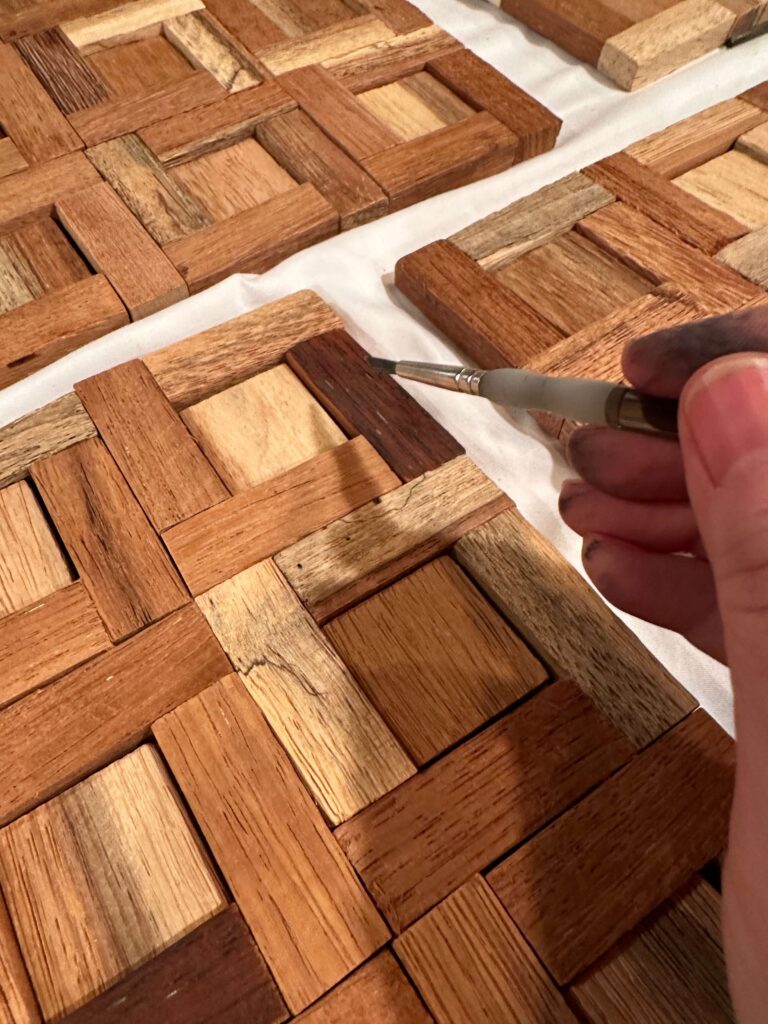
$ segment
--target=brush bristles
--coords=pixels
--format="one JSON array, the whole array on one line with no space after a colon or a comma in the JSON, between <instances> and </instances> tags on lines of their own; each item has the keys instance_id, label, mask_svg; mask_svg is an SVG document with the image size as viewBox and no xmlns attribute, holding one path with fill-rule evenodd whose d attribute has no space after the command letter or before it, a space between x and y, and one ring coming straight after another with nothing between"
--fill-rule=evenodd
<instances>
[{"instance_id":1,"label":"brush bristles","mask_svg":"<svg viewBox=\"0 0 768 1024\"><path fill-rule=\"evenodd\" d=\"M367 360L368 364L371 369L377 372L391 374L395 374L397 371L397 363L394 361L368 355Z\"/></svg>"}]
</instances>

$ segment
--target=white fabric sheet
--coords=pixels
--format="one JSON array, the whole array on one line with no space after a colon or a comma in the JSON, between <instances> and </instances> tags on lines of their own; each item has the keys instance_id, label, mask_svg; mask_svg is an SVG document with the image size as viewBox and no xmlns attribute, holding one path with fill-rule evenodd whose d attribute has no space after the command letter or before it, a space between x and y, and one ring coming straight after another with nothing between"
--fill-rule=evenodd
<instances>
[{"instance_id":1,"label":"white fabric sheet","mask_svg":"<svg viewBox=\"0 0 768 1024\"><path fill-rule=\"evenodd\" d=\"M402 255L457 230L504 205L688 115L734 95L768 78L768 38L764 37L730 50L721 50L637 94L628 95L614 87L595 72L522 27L483 0L415 0L430 17L564 118L564 125L557 149L488 180L454 191L335 238L299 254L261 277L237 275L197 296L91 344L0 394L0 426L67 392L80 379L194 333L301 288L314 288L343 315L352 333L370 352L385 356L455 363L457 354L399 294L391 283L395 261ZM579 568L580 541L562 525L557 514L557 492L569 470L555 447L547 441L527 415L505 414L478 400L407 384L412 394L465 445L470 456L515 499L523 514ZM732 731L732 704L726 671L674 635L625 617L636 633L724 726Z\"/></svg>"}]
</instances>

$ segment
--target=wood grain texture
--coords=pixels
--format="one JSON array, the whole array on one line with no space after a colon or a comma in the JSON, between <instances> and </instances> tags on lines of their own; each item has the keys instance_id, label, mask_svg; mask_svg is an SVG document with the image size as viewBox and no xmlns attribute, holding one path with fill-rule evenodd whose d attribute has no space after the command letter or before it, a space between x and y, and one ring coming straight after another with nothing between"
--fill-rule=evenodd
<instances>
[{"instance_id":1,"label":"wood grain texture","mask_svg":"<svg viewBox=\"0 0 768 1024\"><path fill-rule=\"evenodd\" d=\"M163 22L163 33L185 57L195 66L210 73L228 92L236 92L259 83L262 79L247 51L240 47L236 39L228 34L217 21L205 12L196 12Z\"/></svg>"},{"instance_id":2,"label":"wood grain texture","mask_svg":"<svg viewBox=\"0 0 768 1024\"><path fill-rule=\"evenodd\" d=\"M100 440L91 439L35 463L31 472L71 557L113 640L120 640L181 606L188 599L188 595L161 544L113 460Z\"/></svg>"},{"instance_id":3,"label":"wood grain texture","mask_svg":"<svg viewBox=\"0 0 768 1024\"><path fill-rule=\"evenodd\" d=\"M158 243L165 245L189 233L198 231L212 222L198 202L171 177L152 153L136 135L126 135L90 148L87 152L88 159L97 168Z\"/></svg>"},{"instance_id":4,"label":"wood grain texture","mask_svg":"<svg viewBox=\"0 0 768 1024\"><path fill-rule=\"evenodd\" d=\"M597 68L624 89L633 90L653 82L678 67L707 53L723 44L729 36L735 20L734 12L714 0L682 0L667 9L608 38L597 60Z\"/></svg>"},{"instance_id":5,"label":"wood grain texture","mask_svg":"<svg viewBox=\"0 0 768 1024\"><path fill-rule=\"evenodd\" d=\"M341 319L315 292L306 290L293 293L145 356L144 361L171 403L177 409L189 406L238 383L280 362L288 349L302 341L343 326Z\"/></svg>"},{"instance_id":6,"label":"wood grain texture","mask_svg":"<svg viewBox=\"0 0 768 1024\"><path fill-rule=\"evenodd\" d=\"M0 709L25 694L53 680L58 676L110 648L111 642L93 603L82 584L78 582L54 592L28 607L0 619L0 662L3 666L3 676L0 682Z\"/></svg>"},{"instance_id":7,"label":"wood grain texture","mask_svg":"<svg viewBox=\"0 0 768 1024\"><path fill-rule=\"evenodd\" d=\"M324 632L414 761L420 765L436 757L548 679L546 671L450 558L441 558L425 566L329 623Z\"/></svg>"},{"instance_id":8,"label":"wood grain texture","mask_svg":"<svg viewBox=\"0 0 768 1024\"><path fill-rule=\"evenodd\" d=\"M296 187L297 183L254 139L249 138L223 149L212 152L180 165L171 171L172 176L199 201L213 221L220 221L252 208Z\"/></svg>"},{"instance_id":9,"label":"wood grain texture","mask_svg":"<svg viewBox=\"0 0 768 1024\"><path fill-rule=\"evenodd\" d=\"M108 93L103 83L82 57L79 51L57 26L19 40L14 46L58 107L66 115L90 108L108 99Z\"/></svg>"},{"instance_id":10,"label":"wood grain texture","mask_svg":"<svg viewBox=\"0 0 768 1024\"><path fill-rule=\"evenodd\" d=\"M0 898L0 1020L5 1024L41 1024L41 1018L37 1002L33 993L28 973L22 957L4 899Z\"/></svg>"},{"instance_id":11,"label":"wood grain texture","mask_svg":"<svg viewBox=\"0 0 768 1024\"><path fill-rule=\"evenodd\" d=\"M20 249L13 235L0 236L0 314L6 313L40 296L43 292L42 285L29 260Z\"/></svg>"},{"instance_id":12,"label":"wood grain texture","mask_svg":"<svg viewBox=\"0 0 768 1024\"><path fill-rule=\"evenodd\" d=\"M768 124L763 123L745 133L736 140L735 147L736 150L743 152L764 163L768 163Z\"/></svg>"},{"instance_id":13,"label":"wood grain texture","mask_svg":"<svg viewBox=\"0 0 768 1024\"><path fill-rule=\"evenodd\" d=\"M749 228L756 228L768 224L768 166L744 152L734 150L715 158L697 168L692 169L674 180L675 185L697 197L708 205L738 219Z\"/></svg>"},{"instance_id":14,"label":"wood grain texture","mask_svg":"<svg viewBox=\"0 0 768 1024\"><path fill-rule=\"evenodd\" d=\"M379 17L397 33L406 33L431 25L428 17L418 8L407 0L358 0L358 5L375 14Z\"/></svg>"},{"instance_id":15,"label":"wood grain texture","mask_svg":"<svg viewBox=\"0 0 768 1024\"><path fill-rule=\"evenodd\" d=\"M272 0L259 0L258 5L290 38L299 38L312 33L348 22L353 11L357 13L359 8L348 4L343 0Z\"/></svg>"},{"instance_id":16,"label":"wood grain texture","mask_svg":"<svg viewBox=\"0 0 768 1024\"><path fill-rule=\"evenodd\" d=\"M226 1013L227 1024L278 1024L286 1018L287 1010L265 963L237 907L230 906L104 992L65 1018L65 1024L140 1024L159 1019L166 1024L210 1024Z\"/></svg>"},{"instance_id":17,"label":"wood grain texture","mask_svg":"<svg viewBox=\"0 0 768 1024\"><path fill-rule=\"evenodd\" d=\"M384 951L359 969L296 1019L296 1024L337 1024L341 1021L355 1021L355 1024L433 1024L433 1019L428 1013L396 961L388 951Z\"/></svg>"},{"instance_id":18,"label":"wood grain texture","mask_svg":"<svg viewBox=\"0 0 768 1024\"><path fill-rule=\"evenodd\" d=\"M271 561L263 561L198 597L198 604L214 632L321 810L332 824L337 825L398 786L416 772L414 766Z\"/></svg>"},{"instance_id":19,"label":"wood grain texture","mask_svg":"<svg viewBox=\"0 0 768 1024\"><path fill-rule=\"evenodd\" d=\"M232 494L249 489L345 442L345 435L286 365L279 365L183 411L182 418Z\"/></svg>"},{"instance_id":20,"label":"wood grain texture","mask_svg":"<svg viewBox=\"0 0 768 1024\"><path fill-rule=\"evenodd\" d=\"M490 114L481 112L457 123L363 159L362 166L389 196L391 210L398 210L434 195L500 172L521 159L519 137Z\"/></svg>"},{"instance_id":21,"label":"wood grain texture","mask_svg":"<svg viewBox=\"0 0 768 1024\"><path fill-rule=\"evenodd\" d=\"M154 527L159 532L229 497L229 492L201 452L144 364L138 359L106 371L76 385L76 391L120 470Z\"/></svg>"},{"instance_id":22,"label":"wood grain texture","mask_svg":"<svg viewBox=\"0 0 768 1024\"><path fill-rule=\"evenodd\" d=\"M180 81L192 74L192 66L172 44L159 33L149 37L106 48L85 58L88 64L106 84L111 100L124 100L155 91Z\"/></svg>"},{"instance_id":23,"label":"wood grain texture","mask_svg":"<svg viewBox=\"0 0 768 1024\"><path fill-rule=\"evenodd\" d=\"M135 39L158 34L160 23L168 19L179 16L204 7L203 0L135 0L97 12L89 12L84 16L65 21L61 26L62 30L84 55Z\"/></svg>"},{"instance_id":24,"label":"wood grain texture","mask_svg":"<svg viewBox=\"0 0 768 1024\"><path fill-rule=\"evenodd\" d=\"M739 98L768 114L768 82L763 82L742 94Z\"/></svg>"},{"instance_id":25,"label":"wood grain texture","mask_svg":"<svg viewBox=\"0 0 768 1024\"><path fill-rule=\"evenodd\" d=\"M0 35L7 40L15 39L55 25L64 20L70 19L76 14L83 17L99 13L114 6L114 0L35 0L30 4L23 1L15 4L12 10L3 12L0 22Z\"/></svg>"},{"instance_id":26,"label":"wood grain texture","mask_svg":"<svg viewBox=\"0 0 768 1024\"><path fill-rule=\"evenodd\" d=\"M395 33L382 21L371 14L351 18L328 29L306 34L283 43L278 43L259 52L259 61L270 74L278 76L308 67L316 67L325 61L358 51L366 46L377 45L393 37Z\"/></svg>"},{"instance_id":27,"label":"wood grain texture","mask_svg":"<svg viewBox=\"0 0 768 1024\"><path fill-rule=\"evenodd\" d=\"M466 456L460 456L445 465L433 470L334 522L288 547L277 556L276 562L315 618L321 622L341 612L386 584L450 547L463 533L513 504Z\"/></svg>"},{"instance_id":28,"label":"wood grain texture","mask_svg":"<svg viewBox=\"0 0 768 1024\"><path fill-rule=\"evenodd\" d=\"M615 728L600 715L574 682L559 681L457 748L334 832L337 839L396 931L400 932L468 879L527 838L627 760L632 750Z\"/></svg>"},{"instance_id":29,"label":"wood grain texture","mask_svg":"<svg viewBox=\"0 0 768 1024\"><path fill-rule=\"evenodd\" d=\"M408 481L462 454L464 449L390 376L373 372L367 364L366 353L345 330L335 330L292 347L286 355L289 365L349 435L362 434L402 480Z\"/></svg>"},{"instance_id":30,"label":"wood grain texture","mask_svg":"<svg viewBox=\"0 0 768 1024\"><path fill-rule=\"evenodd\" d=\"M224 895L156 750L146 745L0 831L0 870L11 913L43 1013L47 1019L72 1010L226 906Z\"/></svg>"},{"instance_id":31,"label":"wood grain texture","mask_svg":"<svg viewBox=\"0 0 768 1024\"><path fill-rule=\"evenodd\" d=\"M502 9L581 60L596 66L606 39L630 27L632 21L608 3L592 0L588 3L574 3L567 0L499 0Z\"/></svg>"},{"instance_id":32,"label":"wood grain texture","mask_svg":"<svg viewBox=\"0 0 768 1024\"><path fill-rule=\"evenodd\" d=\"M355 93L390 83L423 70L429 61L461 49L461 43L433 23L376 44L322 62L322 66L341 84Z\"/></svg>"},{"instance_id":33,"label":"wood grain texture","mask_svg":"<svg viewBox=\"0 0 768 1024\"><path fill-rule=\"evenodd\" d=\"M27 695L0 712L0 762L5 780L0 801L0 821L3 825L134 748L147 734L151 723L231 671L230 664L199 611L191 605L71 672L52 684Z\"/></svg>"},{"instance_id":34,"label":"wood grain texture","mask_svg":"<svg viewBox=\"0 0 768 1024\"><path fill-rule=\"evenodd\" d=\"M633 1024L638 1020L676 1020L683 1024L697 1024L705 1020L714 1024L735 1024L729 997L720 930L720 897L704 880L698 879L680 895L660 908L611 952L571 986L568 994L588 1024L597 1024L607 1019L616 1024Z\"/></svg>"},{"instance_id":35,"label":"wood grain texture","mask_svg":"<svg viewBox=\"0 0 768 1024\"><path fill-rule=\"evenodd\" d=\"M631 145L625 151L628 155L667 178L673 178L729 150L739 136L768 119L768 111L763 111L739 97L717 104L674 124Z\"/></svg>"},{"instance_id":36,"label":"wood grain texture","mask_svg":"<svg viewBox=\"0 0 768 1024\"><path fill-rule=\"evenodd\" d=\"M326 826L256 705L238 679L232 675L155 724L154 733L210 845L214 855L292 1013L302 1010L388 941L388 931ZM233 816L226 808L237 807L241 811Z\"/></svg>"},{"instance_id":37,"label":"wood grain texture","mask_svg":"<svg viewBox=\"0 0 768 1024\"><path fill-rule=\"evenodd\" d=\"M261 560L270 556L331 523L355 509L398 487L399 480L364 438L356 438L239 494L165 532L164 541L192 594L200 594Z\"/></svg>"},{"instance_id":38,"label":"wood grain texture","mask_svg":"<svg viewBox=\"0 0 768 1024\"><path fill-rule=\"evenodd\" d=\"M493 1024L578 1024L564 999L486 882L476 875L395 940L394 948L440 1024L474 1024L479 1020Z\"/></svg>"},{"instance_id":39,"label":"wood grain texture","mask_svg":"<svg viewBox=\"0 0 768 1024\"><path fill-rule=\"evenodd\" d=\"M26 476L33 462L95 435L95 427L74 393L70 393L5 426L0 429L0 487L4 487L21 479Z\"/></svg>"},{"instance_id":40,"label":"wood grain texture","mask_svg":"<svg viewBox=\"0 0 768 1024\"><path fill-rule=\"evenodd\" d=\"M15 174L27 168L29 164L21 154L12 140L7 137L3 137L0 141L0 178Z\"/></svg>"},{"instance_id":41,"label":"wood grain texture","mask_svg":"<svg viewBox=\"0 0 768 1024\"><path fill-rule=\"evenodd\" d=\"M232 273L262 273L297 251L336 234L339 229L339 215L321 194L310 184L304 184L291 191L282 193L256 208L245 211L184 238L180 238L165 247L165 252L181 273L192 293L208 287Z\"/></svg>"},{"instance_id":42,"label":"wood grain texture","mask_svg":"<svg viewBox=\"0 0 768 1024\"><path fill-rule=\"evenodd\" d=\"M612 202L614 198L613 193L578 171L517 201L451 236L450 241L468 256L488 269L493 269L506 261L522 254L569 230L578 221Z\"/></svg>"},{"instance_id":43,"label":"wood grain texture","mask_svg":"<svg viewBox=\"0 0 768 1024\"><path fill-rule=\"evenodd\" d=\"M256 54L269 45L287 39L286 33L250 0L206 0L206 9L240 41L251 53Z\"/></svg>"},{"instance_id":44,"label":"wood grain texture","mask_svg":"<svg viewBox=\"0 0 768 1024\"><path fill-rule=\"evenodd\" d=\"M764 289L768 289L768 226L751 232L740 239L730 244L716 254L716 259L725 264L746 278Z\"/></svg>"},{"instance_id":45,"label":"wood grain texture","mask_svg":"<svg viewBox=\"0 0 768 1024\"><path fill-rule=\"evenodd\" d=\"M483 368L520 366L563 337L563 333L486 272L451 241L444 240L433 243L400 259L395 267L395 280L398 288L439 328L460 346L473 363Z\"/></svg>"},{"instance_id":46,"label":"wood grain texture","mask_svg":"<svg viewBox=\"0 0 768 1024\"><path fill-rule=\"evenodd\" d=\"M0 616L4 616L28 607L70 584L72 580L68 566L48 525L34 493L24 480L0 490Z\"/></svg>"},{"instance_id":47,"label":"wood grain texture","mask_svg":"<svg viewBox=\"0 0 768 1024\"><path fill-rule=\"evenodd\" d=\"M617 197L676 233L685 241L711 255L746 233L749 228L730 214L714 208L692 194L681 195L680 190L657 172L624 153L618 153L585 169L584 173L614 193Z\"/></svg>"},{"instance_id":48,"label":"wood grain texture","mask_svg":"<svg viewBox=\"0 0 768 1024\"><path fill-rule=\"evenodd\" d=\"M366 109L394 131L402 141L409 141L470 117L475 112L448 88L427 72L418 72L405 78L358 94L357 99Z\"/></svg>"},{"instance_id":49,"label":"wood grain texture","mask_svg":"<svg viewBox=\"0 0 768 1024\"><path fill-rule=\"evenodd\" d=\"M183 280L139 222L105 182L66 196L56 204L56 212L69 233L96 271L105 275L128 309L133 320L137 320L186 297L187 293Z\"/></svg>"},{"instance_id":50,"label":"wood grain texture","mask_svg":"<svg viewBox=\"0 0 768 1024\"><path fill-rule=\"evenodd\" d=\"M732 740L700 709L659 739L614 776L495 868L488 877L492 887L558 983L566 983L591 963L724 847L727 837L735 758Z\"/></svg>"},{"instance_id":51,"label":"wood grain texture","mask_svg":"<svg viewBox=\"0 0 768 1024\"><path fill-rule=\"evenodd\" d=\"M27 169L3 179L0 191L0 220L7 229L51 213L56 201L69 192L78 190L101 180L99 173L88 161L82 153L74 153Z\"/></svg>"},{"instance_id":52,"label":"wood grain texture","mask_svg":"<svg viewBox=\"0 0 768 1024\"><path fill-rule=\"evenodd\" d=\"M54 219L46 218L21 225L13 233L12 238L17 248L33 265L35 274L44 292L51 291L71 285L90 276L91 271Z\"/></svg>"},{"instance_id":53,"label":"wood grain texture","mask_svg":"<svg viewBox=\"0 0 768 1024\"><path fill-rule=\"evenodd\" d=\"M270 118L256 126L257 139L298 182L312 184L339 213L341 230L345 230L384 215L389 210L387 197L368 175L301 110L294 110L280 116Z\"/></svg>"},{"instance_id":54,"label":"wood grain texture","mask_svg":"<svg viewBox=\"0 0 768 1024\"><path fill-rule=\"evenodd\" d=\"M12 138L22 156L30 163L44 162L82 149L82 142L29 68L10 45L0 43L0 116L5 134Z\"/></svg>"},{"instance_id":55,"label":"wood grain texture","mask_svg":"<svg viewBox=\"0 0 768 1024\"><path fill-rule=\"evenodd\" d=\"M646 745L680 720L697 705L693 699L609 609L573 567L513 509L462 538L455 548L456 556L464 568L557 675L572 677L581 685L603 713L638 748Z\"/></svg>"}]
</instances>

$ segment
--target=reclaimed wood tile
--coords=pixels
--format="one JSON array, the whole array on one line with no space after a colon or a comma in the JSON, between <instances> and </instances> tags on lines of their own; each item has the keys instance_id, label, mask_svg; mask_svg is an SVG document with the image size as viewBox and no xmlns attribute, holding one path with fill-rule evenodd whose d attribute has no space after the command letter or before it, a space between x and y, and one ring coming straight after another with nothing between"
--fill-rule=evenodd
<instances>
[{"instance_id":1,"label":"reclaimed wood tile","mask_svg":"<svg viewBox=\"0 0 768 1024\"><path fill-rule=\"evenodd\" d=\"M463 455L386 494L381 498L350 513L286 548L276 558L277 564L315 618L323 622L450 547L462 534L511 506L512 501Z\"/></svg>"},{"instance_id":2,"label":"reclaimed wood tile","mask_svg":"<svg viewBox=\"0 0 768 1024\"><path fill-rule=\"evenodd\" d=\"M34 267L34 273L44 292L53 291L76 283L90 276L91 271L55 221L50 218L43 218L19 226L13 233L12 237L16 247Z\"/></svg>"},{"instance_id":3,"label":"reclaimed wood tile","mask_svg":"<svg viewBox=\"0 0 768 1024\"><path fill-rule=\"evenodd\" d=\"M133 320L137 320L186 297L187 289L181 277L152 239L107 183L103 182L66 196L56 204L56 212L69 233L96 271L105 275L126 306Z\"/></svg>"},{"instance_id":4,"label":"reclaimed wood tile","mask_svg":"<svg viewBox=\"0 0 768 1024\"><path fill-rule=\"evenodd\" d=\"M65 1024L140 1024L159 1019L166 1024L209 1024L226 1014L227 1024L278 1024L287 1018L287 1010L265 963L237 907L231 905L100 995L66 1017Z\"/></svg>"},{"instance_id":5,"label":"reclaimed wood tile","mask_svg":"<svg viewBox=\"0 0 768 1024\"><path fill-rule=\"evenodd\" d=\"M366 353L346 331L337 329L296 345L287 352L287 363L350 436L361 432L402 480L408 481L462 454L463 450L451 435L441 426L390 376L373 372L367 364Z\"/></svg>"},{"instance_id":6,"label":"reclaimed wood tile","mask_svg":"<svg viewBox=\"0 0 768 1024\"><path fill-rule=\"evenodd\" d=\"M750 229L768 224L768 166L744 152L733 150L683 174L675 179L675 185L699 198L705 203L738 219Z\"/></svg>"},{"instance_id":7,"label":"reclaimed wood tile","mask_svg":"<svg viewBox=\"0 0 768 1024\"><path fill-rule=\"evenodd\" d=\"M58 676L110 648L111 642L97 611L81 582L77 582L54 592L34 603L0 619L0 662L3 666L3 675L0 681L0 708L4 707L25 694L53 680Z\"/></svg>"},{"instance_id":8,"label":"reclaimed wood tile","mask_svg":"<svg viewBox=\"0 0 768 1024\"><path fill-rule=\"evenodd\" d=\"M490 1024L578 1024L563 997L485 881L476 875L395 940L394 947L433 1013L438 1024L473 1024L479 1019Z\"/></svg>"},{"instance_id":9,"label":"reclaimed wood tile","mask_svg":"<svg viewBox=\"0 0 768 1024\"><path fill-rule=\"evenodd\" d=\"M187 602L188 595L161 544L113 460L100 440L91 439L35 463L31 472L71 557L113 640L121 640Z\"/></svg>"},{"instance_id":10,"label":"reclaimed wood tile","mask_svg":"<svg viewBox=\"0 0 768 1024\"><path fill-rule=\"evenodd\" d=\"M260 62L270 74L278 76L308 67L316 67L324 61L358 51L366 46L379 44L394 36L394 32L382 21L373 15L365 15L351 18L343 23L338 23L329 29L321 29L262 50L259 55Z\"/></svg>"},{"instance_id":11,"label":"reclaimed wood tile","mask_svg":"<svg viewBox=\"0 0 768 1024\"><path fill-rule=\"evenodd\" d=\"M395 930L400 932L479 870L483 870L528 837L630 758L631 748L614 727L600 715L574 682L555 682L520 707L463 744L336 830L336 838Z\"/></svg>"},{"instance_id":12,"label":"reclaimed wood tile","mask_svg":"<svg viewBox=\"0 0 768 1024\"><path fill-rule=\"evenodd\" d=\"M449 125L466 119L474 113L474 109L466 104L439 81L427 72L418 72L411 76L358 94L357 99L371 113L390 128L403 142L415 139Z\"/></svg>"},{"instance_id":13,"label":"reclaimed wood tile","mask_svg":"<svg viewBox=\"0 0 768 1024\"><path fill-rule=\"evenodd\" d=\"M0 898L0 993L0 1018L4 1024L41 1024L41 1018L37 1002L33 993L30 981L8 913L4 899Z\"/></svg>"},{"instance_id":14,"label":"reclaimed wood tile","mask_svg":"<svg viewBox=\"0 0 768 1024\"><path fill-rule=\"evenodd\" d=\"M230 664L199 611L191 605L74 670L57 681L22 698L0 712L0 756L4 781L0 804L0 823L7 823L134 748L147 736L151 723L231 671Z\"/></svg>"},{"instance_id":15,"label":"reclaimed wood tile","mask_svg":"<svg viewBox=\"0 0 768 1024\"><path fill-rule=\"evenodd\" d=\"M495 868L488 877L491 885L540 958L560 984L566 983L591 963L726 845L733 783L734 754L732 741L703 710L695 712L640 754L625 767Z\"/></svg>"},{"instance_id":16,"label":"reclaimed wood tile","mask_svg":"<svg viewBox=\"0 0 768 1024\"><path fill-rule=\"evenodd\" d=\"M461 50L461 43L434 24L429 24L392 38L331 59L324 60L321 66L331 73L336 80L354 93L360 92L393 82L402 77L422 71L429 62L443 55Z\"/></svg>"},{"instance_id":17,"label":"reclaimed wood tile","mask_svg":"<svg viewBox=\"0 0 768 1024\"><path fill-rule=\"evenodd\" d=\"M682 893L664 905L569 988L569 996L587 1023L594 1024L609 1020L614 1024L632 1024L639 1019L650 1021L676 1020L683 1024L699 1024L702 1020L715 1024L735 1024L727 985L720 929L720 897L704 880L698 879Z\"/></svg>"},{"instance_id":18,"label":"reclaimed wood tile","mask_svg":"<svg viewBox=\"0 0 768 1024\"><path fill-rule=\"evenodd\" d=\"M425 764L547 680L547 672L451 559L441 558L425 566L327 624L324 631L369 698L418 765Z\"/></svg>"},{"instance_id":19,"label":"reclaimed wood tile","mask_svg":"<svg viewBox=\"0 0 768 1024\"><path fill-rule=\"evenodd\" d=\"M192 66L175 46L160 34L151 37L104 49L85 58L88 65L105 84L110 98L114 100L123 100L159 90L179 81L192 74Z\"/></svg>"},{"instance_id":20,"label":"reclaimed wood tile","mask_svg":"<svg viewBox=\"0 0 768 1024\"><path fill-rule=\"evenodd\" d=\"M0 191L0 221L7 229L52 213L56 201L64 195L101 181L99 173L88 161L83 154L78 152L32 167L3 179Z\"/></svg>"},{"instance_id":21,"label":"reclaimed wood tile","mask_svg":"<svg viewBox=\"0 0 768 1024\"><path fill-rule=\"evenodd\" d=\"M245 569L332 523L353 510L398 488L399 480L364 438L355 438L231 498L166 531L163 538L191 593L198 595Z\"/></svg>"},{"instance_id":22,"label":"reclaimed wood tile","mask_svg":"<svg viewBox=\"0 0 768 1024\"><path fill-rule=\"evenodd\" d=\"M204 7L203 0L136 0L96 12L89 12L82 17L76 17L61 24L62 31L83 54L97 52L136 38L158 35L163 21L186 14Z\"/></svg>"},{"instance_id":23,"label":"reclaimed wood tile","mask_svg":"<svg viewBox=\"0 0 768 1024\"><path fill-rule=\"evenodd\" d=\"M256 84L262 80L250 56L240 47L235 38L229 35L217 21L205 12L195 12L176 18L167 20L163 27L164 36L195 66L207 71L229 92L236 92Z\"/></svg>"},{"instance_id":24,"label":"reclaimed wood tile","mask_svg":"<svg viewBox=\"0 0 768 1024\"><path fill-rule=\"evenodd\" d=\"M644 747L682 719L697 705L693 698L640 643L571 565L561 558L555 549L514 509L462 537L454 550L460 564L557 675L576 679L601 711L637 747Z\"/></svg>"},{"instance_id":25,"label":"reclaimed wood tile","mask_svg":"<svg viewBox=\"0 0 768 1024\"><path fill-rule=\"evenodd\" d=\"M145 745L0 831L0 868L9 908L43 1013L48 1019L72 1010L226 906L225 897L156 750Z\"/></svg>"},{"instance_id":26,"label":"reclaimed wood tile","mask_svg":"<svg viewBox=\"0 0 768 1024\"><path fill-rule=\"evenodd\" d=\"M56 26L21 39L14 46L61 111L66 115L95 106L108 98L107 91L102 81L63 32Z\"/></svg>"},{"instance_id":27,"label":"reclaimed wood tile","mask_svg":"<svg viewBox=\"0 0 768 1024\"><path fill-rule=\"evenodd\" d=\"M325 816L336 826L415 774L414 766L271 561L264 561L224 582L198 598L198 604L214 632Z\"/></svg>"},{"instance_id":28,"label":"reclaimed wood tile","mask_svg":"<svg viewBox=\"0 0 768 1024\"><path fill-rule=\"evenodd\" d=\"M356 1024L433 1024L433 1020L414 991L399 965L388 951L384 951L360 968L333 990L296 1019L296 1024L337 1024L341 1021L354 1020Z\"/></svg>"},{"instance_id":29,"label":"reclaimed wood tile","mask_svg":"<svg viewBox=\"0 0 768 1024\"><path fill-rule=\"evenodd\" d=\"M286 365L280 365L255 376L183 411L182 419L230 491L236 493L253 487L345 442L347 437Z\"/></svg>"},{"instance_id":30,"label":"reclaimed wood tile","mask_svg":"<svg viewBox=\"0 0 768 1024\"><path fill-rule=\"evenodd\" d=\"M70 571L34 493L26 482L22 481L0 490L0 616L8 615L32 605L73 582Z\"/></svg>"},{"instance_id":31,"label":"reclaimed wood tile","mask_svg":"<svg viewBox=\"0 0 768 1024\"><path fill-rule=\"evenodd\" d=\"M386 928L297 776L258 708L237 677L229 677L154 724L154 733L161 747L291 1011L301 1011L380 948L389 939ZM228 808L240 808L234 815Z\"/></svg>"},{"instance_id":32,"label":"reclaimed wood tile","mask_svg":"<svg viewBox=\"0 0 768 1024\"><path fill-rule=\"evenodd\" d=\"M95 435L96 429L76 395L71 393L15 421L0 429L0 488L26 477L33 462Z\"/></svg>"},{"instance_id":33,"label":"reclaimed wood tile","mask_svg":"<svg viewBox=\"0 0 768 1024\"><path fill-rule=\"evenodd\" d=\"M229 492L201 452L144 364L138 359L106 371L76 385L75 389L121 472L156 530L160 532L229 497Z\"/></svg>"}]
</instances>

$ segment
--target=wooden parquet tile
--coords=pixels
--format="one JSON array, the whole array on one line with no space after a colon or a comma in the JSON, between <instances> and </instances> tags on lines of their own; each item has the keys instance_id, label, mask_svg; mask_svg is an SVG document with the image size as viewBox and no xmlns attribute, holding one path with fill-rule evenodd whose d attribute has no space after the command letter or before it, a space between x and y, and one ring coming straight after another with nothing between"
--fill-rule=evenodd
<instances>
[{"instance_id":1,"label":"wooden parquet tile","mask_svg":"<svg viewBox=\"0 0 768 1024\"><path fill-rule=\"evenodd\" d=\"M0 389L112 329L153 313L236 272L261 273L302 248L442 191L477 180L553 147L560 119L402 0L12 0L0 13ZM22 245L21 231L58 235L55 243ZM52 248L59 273L50 274Z\"/></svg>"},{"instance_id":2,"label":"wooden parquet tile","mask_svg":"<svg viewBox=\"0 0 768 1024\"><path fill-rule=\"evenodd\" d=\"M447 238L433 242L398 261L394 278L401 291L466 353L467 363L482 368L514 366L554 375L598 377L622 383L621 354L626 339L675 324L719 314L765 300L768 287L768 103L759 89L707 109L520 200ZM575 425L552 416L537 416L544 430L565 441ZM547 2L540 6L566 9L564 4Z\"/></svg>"},{"instance_id":3,"label":"wooden parquet tile","mask_svg":"<svg viewBox=\"0 0 768 1024\"><path fill-rule=\"evenodd\" d=\"M732 743L430 417L392 379L373 377L338 316L312 292L301 292L78 384L74 393L0 431L0 1021L4 1024L286 1024L466 1024L481 1019L507 1024L635 1021L634 1007L659 1024L731 1019L718 932L719 897L696 874L725 844L733 758ZM317 17L319 40L343 4L321 0L310 7L274 0L252 11L278 12L287 47L301 17ZM596 214L605 190L584 177L559 194L579 194L582 216ZM638 270L616 278L634 287Z\"/></svg>"}]
</instances>

